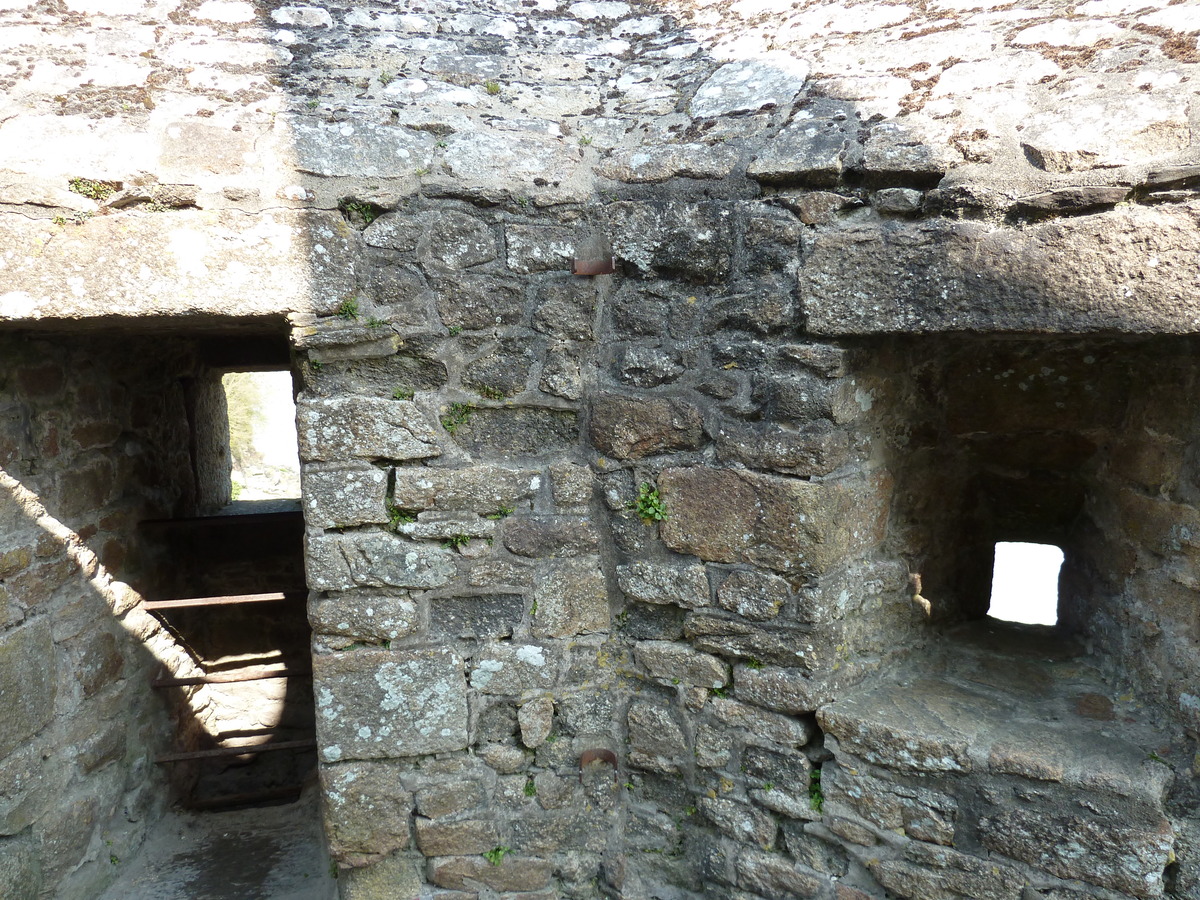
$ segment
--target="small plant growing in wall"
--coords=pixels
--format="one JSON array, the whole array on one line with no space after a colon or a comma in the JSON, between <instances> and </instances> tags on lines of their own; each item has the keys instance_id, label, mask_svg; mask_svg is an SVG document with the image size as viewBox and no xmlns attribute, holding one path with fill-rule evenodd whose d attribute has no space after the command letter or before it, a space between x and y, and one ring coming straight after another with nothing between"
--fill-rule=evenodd
<instances>
[{"instance_id":1,"label":"small plant growing in wall","mask_svg":"<svg viewBox=\"0 0 1200 900\"><path fill-rule=\"evenodd\" d=\"M809 788L810 808L814 811L820 813L823 808L824 799L821 786L821 769L815 766L810 772L809 781L810 779Z\"/></svg>"},{"instance_id":2,"label":"small plant growing in wall","mask_svg":"<svg viewBox=\"0 0 1200 900\"><path fill-rule=\"evenodd\" d=\"M485 859L493 866L499 866L502 862L505 856L512 852L510 848L503 846L497 846L491 850L487 851L482 854Z\"/></svg>"},{"instance_id":3,"label":"small plant growing in wall","mask_svg":"<svg viewBox=\"0 0 1200 900\"><path fill-rule=\"evenodd\" d=\"M395 400L411 400L415 397L415 392L408 388L401 386L394 388L391 397Z\"/></svg>"},{"instance_id":4,"label":"small plant growing in wall","mask_svg":"<svg viewBox=\"0 0 1200 900\"><path fill-rule=\"evenodd\" d=\"M74 178L69 180L69 189L73 192L98 202L102 202L110 197L118 190L118 186L112 183L82 178Z\"/></svg>"},{"instance_id":5,"label":"small plant growing in wall","mask_svg":"<svg viewBox=\"0 0 1200 900\"><path fill-rule=\"evenodd\" d=\"M347 298L336 308L335 313L338 317L349 321L358 319L359 313L358 301L354 298Z\"/></svg>"},{"instance_id":6,"label":"small plant growing in wall","mask_svg":"<svg viewBox=\"0 0 1200 900\"><path fill-rule=\"evenodd\" d=\"M338 204L339 210L347 221L359 228L366 228L385 211L384 208L373 203L352 198L343 198Z\"/></svg>"},{"instance_id":7,"label":"small plant growing in wall","mask_svg":"<svg viewBox=\"0 0 1200 900\"><path fill-rule=\"evenodd\" d=\"M386 506L389 526L393 532L398 532L402 524L409 524L417 521L417 514L413 511L400 508L391 500L387 500Z\"/></svg>"},{"instance_id":8,"label":"small plant growing in wall","mask_svg":"<svg viewBox=\"0 0 1200 900\"><path fill-rule=\"evenodd\" d=\"M440 421L444 429L452 435L462 426L468 422L474 407L468 403L455 402L450 405L446 414L441 417Z\"/></svg>"},{"instance_id":9,"label":"small plant growing in wall","mask_svg":"<svg viewBox=\"0 0 1200 900\"><path fill-rule=\"evenodd\" d=\"M467 545L471 539L470 535L463 533L458 533L448 537L443 540L443 547L450 549L459 549Z\"/></svg>"},{"instance_id":10,"label":"small plant growing in wall","mask_svg":"<svg viewBox=\"0 0 1200 900\"><path fill-rule=\"evenodd\" d=\"M643 482L640 486L637 497L631 507L646 525L665 520L667 516L666 509L658 490L648 483Z\"/></svg>"}]
</instances>

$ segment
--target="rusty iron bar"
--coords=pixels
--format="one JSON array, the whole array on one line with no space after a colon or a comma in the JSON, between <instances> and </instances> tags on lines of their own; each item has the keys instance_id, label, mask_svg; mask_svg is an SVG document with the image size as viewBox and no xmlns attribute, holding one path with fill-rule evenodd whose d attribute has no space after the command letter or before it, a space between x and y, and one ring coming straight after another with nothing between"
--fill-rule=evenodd
<instances>
[{"instance_id":1,"label":"rusty iron bar","mask_svg":"<svg viewBox=\"0 0 1200 900\"><path fill-rule=\"evenodd\" d=\"M306 592L297 591L278 592L180 599L172 600L143 601L142 608L148 610L172 609L177 608L226 605L238 605L252 603L285 601L306 598Z\"/></svg>"},{"instance_id":2,"label":"rusty iron bar","mask_svg":"<svg viewBox=\"0 0 1200 900\"><path fill-rule=\"evenodd\" d=\"M285 750L314 748L316 744L315 738L242 747L224 747L204 750L164 754L155 758L155 763L160 764L191 760L225 757Z\"/></svg>"}]
</instances>

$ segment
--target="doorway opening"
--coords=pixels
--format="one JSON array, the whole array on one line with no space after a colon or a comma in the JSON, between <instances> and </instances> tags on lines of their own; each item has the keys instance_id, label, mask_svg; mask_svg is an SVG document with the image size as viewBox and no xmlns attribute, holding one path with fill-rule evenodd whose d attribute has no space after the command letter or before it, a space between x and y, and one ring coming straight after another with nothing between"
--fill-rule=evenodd
<instances>
[{"instance_id":1,"label":"doorway opening","mask_svg":"<svg viewBox=\"0 0 1200 900\"><path fill-rule=\"evenodd\" d=\"M1016 542L997 542L995 546L991 596L988 614L992 618L1017 623L1054 626L1058 621L1058 581L1064 558L1063 549L1051 544Z\"/></svg>"}]
</instances>

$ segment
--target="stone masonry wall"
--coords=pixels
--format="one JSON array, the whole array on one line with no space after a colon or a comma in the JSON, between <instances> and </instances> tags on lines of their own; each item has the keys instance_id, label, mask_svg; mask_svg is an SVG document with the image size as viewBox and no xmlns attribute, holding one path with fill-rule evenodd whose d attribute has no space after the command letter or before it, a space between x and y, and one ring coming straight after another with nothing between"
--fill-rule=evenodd
<instances>
[{"instance_id":1,"label":"stone masonry wall","mask_svg":"<svg viewBox=\"0 0 1200 900\"><path fill-rule=\"evenodd\" d=\"M169 799L162 770L153 764L154 755L168 748L172 732L163 698L152 696L148 684L160 667L190 675L190 660L156 619L136 606L150 570L137 528L138 522L191 510L195 491L184 383L196 370L196 359L186 344L154 339L6 334L0 337L5 367L0 382L0 688L0 892L6 897L93 898L137 849Z\"/></svg>"},{"instance_id":2,"label":"stone masonry wall","mask_svg":"<svg viewBox=\"0 0 1200 900\"><path fill-rule=\"evenodd\" d=\"M324 816L344 898L876 898L1062 900L1200 896L1195 753L1194 416L1190 343L1200 318L1196 3L725 4L526 1L290 4L236 0L66 0L61 4L7 0L0 27L6 53L0 114L0 319L17 322L154 316L183 335L215 316L290 316L301 390L298 417ZM1030 632L981 620L991 535L1024 531L1062 540L1068 552L1059 632ZM26 873L34 856L25 835L8 843ZM613 274L573 276L574 265L608 261Z\"/></svg>"}]
</instances>

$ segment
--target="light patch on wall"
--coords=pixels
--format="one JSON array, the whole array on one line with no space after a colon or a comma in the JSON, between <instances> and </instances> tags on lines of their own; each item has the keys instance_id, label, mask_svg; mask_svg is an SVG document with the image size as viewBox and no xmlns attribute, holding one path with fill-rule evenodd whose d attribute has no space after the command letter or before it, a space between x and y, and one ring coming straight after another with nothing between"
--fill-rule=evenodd
<instances>
[{"instance_id":1,"label":"light patch on wall","mask_svg":"<svg viewBox=\"0 0 1200 900\"><path fill-rule=\"evenodd\" d=\"M1061 549L1053 545L1010 542L996 543L989 617L1018 623L1052 625L1057 624L1058 578L1064 557Z\"/></svg>"}]
</instances>

